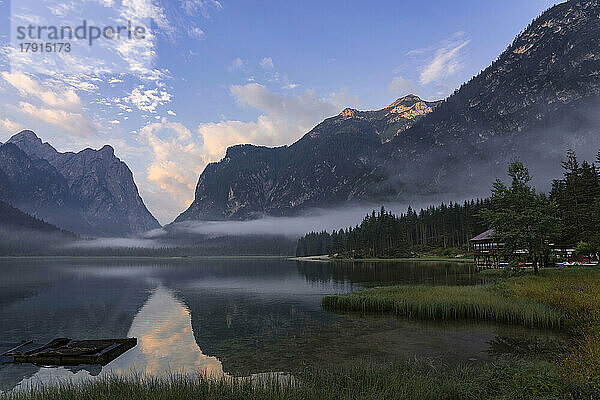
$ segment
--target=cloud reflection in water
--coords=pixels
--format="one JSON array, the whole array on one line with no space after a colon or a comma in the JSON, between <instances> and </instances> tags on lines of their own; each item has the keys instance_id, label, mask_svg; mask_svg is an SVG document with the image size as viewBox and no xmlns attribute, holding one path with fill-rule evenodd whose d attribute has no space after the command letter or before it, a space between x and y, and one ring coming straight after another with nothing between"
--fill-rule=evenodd
<instances>
[{"instance_id":1,"label":"cloud reflection in water","mask_svg":"<svg viewBox=\"0 0 600 400\"><path fill-rule=\"evenodd\" d=\"M134 318L128 333L128 337L138 337L138 345L104 367L98 376L103 376L116 374L125 375L133 373L150 376L165 376L171 374L189 374L204 373L215 378L228 377L223 371L221 362L215 357L205 355L197 345L192 328L190 311L183 303L176 299L171 290L159 285L151 294L143 306ZM95 378L85 368L75 372L63 367L57 368L42 368L32 376L20 382L16 389L25 388L43 383L52 384L67 380L74 382Z\"/></svg>"}]
</instances>

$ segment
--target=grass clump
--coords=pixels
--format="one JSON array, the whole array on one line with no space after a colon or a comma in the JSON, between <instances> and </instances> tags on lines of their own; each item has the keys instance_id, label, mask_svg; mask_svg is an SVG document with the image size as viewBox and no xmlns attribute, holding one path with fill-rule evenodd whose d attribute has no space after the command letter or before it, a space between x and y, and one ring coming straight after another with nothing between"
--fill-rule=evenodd
<instances>
[{"instance_id":1,"label":"grass clump","mask_svg":"<svg viewBox=\"0 0 600 400\"><path fill-rule=\"evenodd\" d=\"M390 313L411 318L442 320L459 319L468 319L485 320L525 325L531 327L560 328L564 326L567 321L563 313L531 299L511 298L496 290L494 286L437 286L415 285L400 285L402 286L380 287L346 294L327 296L322 299L323 307L330 310Z\"/></svg>"},{"instance_id":2,"label":"grass clump","mask_svg":"<svg viewBox=\"0 0 600 400\"><path fill-rule=\"evenodd\" d=\"M573 352L562 363L565 373L579 375L600 383L600 272L596 269L568 269L566 270L544 270L538 275L521 276L505 280L499 284L499 289L508 297L513 298L530 299L541 302L563 312L571 323L571 330L576 342Z\"/></svg>"},{"instance_id":3,"label":"grass clump","mask_svg":"<svg viewBox=\"0 0 600 400\"><path fill-rule=\"evenodd\" d=\"M422 400L455 399L592 399L599 395L598 388L590 384L561 376L553 365L548 363L516 361L512 363L488 364L476 367L463 365L452 368L444 368L421 361L410 360L396 363L376 364L367 362L331 367L307 367L297 372L295 379L280 381L276 378L256 380L246 379L225 379L213 380L202 375L192 378L178 377L167 379L157 379L126 377L109 377L77 384L41 387L0 396L1 400L53 399L57 400L76 399L80 400L95 399L197 399L201 400L238 399L310 400L315 399L418 399Z\"/></svg>"},{"instance_id":4,"label":"grass clump","mask_svg":"<svg viewBox=\"0 0 600 400\"><path fill-rule=\"evenodd\" d=\"M498 282L492 285L460 287L438 286L398 286L369 289L347 294L324 297L322 303L324 307L332 310L368 312L388 312L412 318L435 319L476 319L550 328L567 328L572 335L575 343L570 355L560 363L564 375L577 376L592 382L600 383L600 271L596 269L546 269L536 275L525 272L514 274L498 274Z\"/></svg>"}]
</instances>

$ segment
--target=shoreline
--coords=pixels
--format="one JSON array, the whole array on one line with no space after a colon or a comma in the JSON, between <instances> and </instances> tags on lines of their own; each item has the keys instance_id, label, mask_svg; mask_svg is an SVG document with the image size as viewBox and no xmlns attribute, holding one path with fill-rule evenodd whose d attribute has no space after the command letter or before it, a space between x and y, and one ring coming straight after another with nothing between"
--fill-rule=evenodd
<instances>
[{"instance_id":1,"label":"shoreline","mask_svg":"<svg viewBox=\"0 0 600 400\"><path fill-rule=\"evenodd\" d=\"M469 258L460 258L438 257L433 256L409 258L365 258L361 259L349 258L334 258L327 255L320 255L318 256L311 256L291 257L287 260L318 262L339 262L343 263L366 262L405 262L409 261L414 262L447 262L470 263L474 263L474 260Z\"/></svg>"}]
</instances>

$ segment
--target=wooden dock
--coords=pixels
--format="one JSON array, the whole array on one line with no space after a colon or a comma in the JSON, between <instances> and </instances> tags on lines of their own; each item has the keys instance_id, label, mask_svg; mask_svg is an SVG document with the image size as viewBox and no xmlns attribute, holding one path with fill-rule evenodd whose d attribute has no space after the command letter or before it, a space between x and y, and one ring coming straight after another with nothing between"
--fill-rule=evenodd
<instances>
[{"instance_id":1,"label":"wooden dock","mask_svg":"<svg viewBox=\"0 0 600 400\"><path fill-rule=\"evenodd\" d=\"M24 352L13 352L5 353L4 355L13 357L13 363L30 363L40 365L72 366L83 364L98 364L104 366L124 353L137 345L137 338L113 339L87 340L75 340L67 338L58 338L41 347Z\"/></svg>"}]
</instances>

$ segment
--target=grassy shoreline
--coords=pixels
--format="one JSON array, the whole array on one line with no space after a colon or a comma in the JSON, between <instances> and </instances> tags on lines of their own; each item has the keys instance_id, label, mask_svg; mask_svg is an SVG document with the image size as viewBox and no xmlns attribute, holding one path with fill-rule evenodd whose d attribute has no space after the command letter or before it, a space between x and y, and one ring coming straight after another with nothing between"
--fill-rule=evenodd
<instances>
[{"instance_id":1,"label":"grassy shoreline","mask_svg":"<svg viewBox=\"0 0 600 400\"><path fill-rule=\"evenodd\" d=\"M547 269L536 275L525 273L511 277L498 276L498 281L492 285L472 287L468 286L435 286L409 285L373 288L351 293L323 297L322 304L325 308L335 311L358 311L368 313L391 313L412 318L435 319L471 319L564 329L571 334L575 342L571 354L561 364L562 370L600 384L600 270L569 270Z\"/></svg>"},{"instance_id":2,"label":"grassy shoreline","mask_svg":"<svg viewBox=\"0 0 600 400\"><path fill-rule=\"evenodd\" d=\"M494 286L489 285L481 286L439 286L417 285L404 285L398 286L372 288L346 294L327 296L322 299L322 307L331 310L388 313L411 318L438 320L461 319L470 319L518 324L530 327L555 328L562 328L568 323L566 315L541 303L525 299L515 298L508 298L497 291Z\"/></svg>"},{"instance_id":3,"label":"grassy shoreline","mask_svg":"<svg viewBox=\"0 0 600 400\"><path fill-rule=\"evenodd\" d=\"M596 386L561 374L551 363L543 362L519 361L487 364L480 366L458 366L451 368L421 361L409 360L394 363L376 364L364 361L340 366L320 367L313 366L305 367L297 371L292 379L212 379L202 375L187 378L174 376L166 379L112 376L82 383L69 383L57 386L46 386L0 395L0 400L61 399L199 399L203 400L224 399L272 399L276 400L349 399L419 399L424 400L457 399L593 399L600 394Z\"/></svg>"},{"instance_id":4,"label":"grassy shoreline","mask_svg":"<svg viewBox=\"0 0 600 400\"><path fill-rule=\"evenodd\" d=\"M304 261L327 262L356 263L365 262L408 262L441 262L473 263L474 262L472 258L454 258L446 257L428 256L418 257L396 258L337 258L326 256L304 256L302 257L289 257L290 260Z\"/></svg>"}]
</instances>

